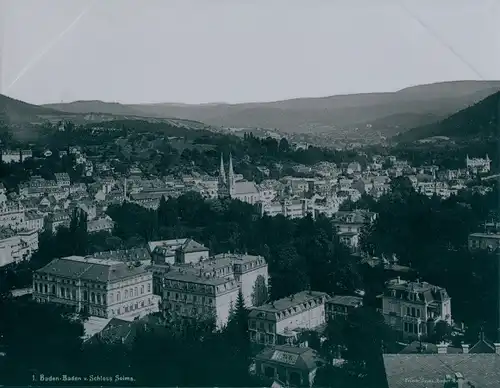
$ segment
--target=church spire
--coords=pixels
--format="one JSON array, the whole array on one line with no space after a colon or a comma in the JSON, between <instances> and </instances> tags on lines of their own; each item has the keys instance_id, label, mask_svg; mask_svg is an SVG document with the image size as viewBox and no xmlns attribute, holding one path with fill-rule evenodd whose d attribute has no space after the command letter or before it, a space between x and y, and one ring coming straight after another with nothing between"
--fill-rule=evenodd
<instances>
[{"instance_id":1,"label":"church spire","mask_svg":"<svg viewBox=\"0 0 500 388\"><path fill-rule=\"evenodd\" d=\"M220 162L219 179L220 180L223 182L226 182L226 178L224 166L223 154L221 152Z\"/></svg>"},{"instance_id":2,"label":"church spire","mask_svg":"<svg viewBox=\"0 0 500 388\"><path fill-rule=\"evenodd\" d=\"M234 174L232 158L232 154L230 152L229 159L229 167L228 176L230 181L232 181L234 178Z\"/></svg>"},{"instance_id":3,"label":"church spire","mask_svg":"<svg viewBox=\"0 0 500 388\"><path fill-rule=\"evenodd\" d=\"M232 155L230 152L229 159L228 178L228 183L227 181L229 192L232 193L234 186L235 180L233 166Z\"/></svg>"}]
</instances>

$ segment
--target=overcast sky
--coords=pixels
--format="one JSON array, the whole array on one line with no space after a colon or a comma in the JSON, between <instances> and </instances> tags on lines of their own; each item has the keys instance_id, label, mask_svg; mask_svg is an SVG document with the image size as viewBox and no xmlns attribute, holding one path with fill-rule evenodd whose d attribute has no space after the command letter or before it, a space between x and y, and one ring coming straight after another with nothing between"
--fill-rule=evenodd
<instances>
[{"instance_id":1,"label":"overcast sky","mask_svg":"<svg viewBox=\"0 0 500 388\"><path fill-rule=\"evenodd\" d=\"M3 0L3 36L2 93L33 103L41 103L91 99L125 102L184 102L189 103L267 101L299 97L382 91L394 91L410 85L460 79L500 79L500 6L496 0L99 0Z\"/></svg>"}]
</instances>

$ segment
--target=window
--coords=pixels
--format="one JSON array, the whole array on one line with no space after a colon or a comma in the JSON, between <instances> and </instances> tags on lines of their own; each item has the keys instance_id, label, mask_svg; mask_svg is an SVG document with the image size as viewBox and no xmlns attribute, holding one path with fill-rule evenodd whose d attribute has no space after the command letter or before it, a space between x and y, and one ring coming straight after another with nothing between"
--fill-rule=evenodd
<instances>
[{"instance_id":1,"label":"window","mask_svg":"<svg viewBox=\"0 0 500 388\"><path fill-rule=\"evenodd\" d=\"M141 285L141 288L140 293L143 294L144 294L144 285Z\"/></svg>"},{"instance_id":2,"label":"window","mask_svg":"<svg viewBox=\"0 0 500 388\"><path fill-rule=\"evenodd\" d=\"M147 286L147 291L148 293L151 292L151 285L149 282Z\"/></svg>"},{"instance_id":3,"label":"window","mask_svg":"<svg viewBox=\"0 0 500 388\"><path fill-rule=\"evenodd\" d=\"M72 299L76 300L77 296L75 288L73 291L72 289Z\"/></svg>"},{"instance_id":4,"label":"window","mask_svg":"<svg viewBox=\"0 0 500 388\"><path fill-rule=\"evenodd\" d=\"M109 296L109 302L112 303L113 301L113 293L110 293Z\"/></svg>"},{"instance_id":5,"label":"window","mask_svg":"<svg viewBox=\"0 0 500 388\"><path fill-rule=\"evenodd\" d=\"M88 301L88 291L85 290L84 293L84 301Z\"/></svg>"},{"instance_id":6,"label":"window","mask_svg":"<svg viewBox=\"0 0 500 388\"><path fill-rule=\"evenodd\" d=\"M138 289L136 286L134 289L134 296L138 296Z\"/></svg>"},{"instance_id":7,"label":"window","mask_svg":"<svg viewBox=\"0 0 500 388\"><path fill-rule=\"evenodd\" d=\"M408 324L406 321L404 324L404 331L407 332L408 332Z\"/></svg>"},{"instance_id":8,"label":"window","mask_svg":"<svg viewBox=\"0 0 500 388\"><path fill-rule=\"evenodd\" d=\"M120 301L121 299L121 294L119 290L117 293L117 301Z\"/></svg>"},{"instance_id":9,"label":"window","mask_svg":"<svg viewBox=\"0 0 500 388\"><path fill-rule=\"evenodd\" d=\"M94 303L95 303L95 299L97 298L95 298L95 294L93 291L91 294L91 302Z\"/></svg>"},{"instance_id":10,"label":"window","mask_svg":"<svg viewBox=\"0 0 500 388\"><path fill-rule=\"evenodd\" d=\"M127 299L128 295L128 290L125 290L124 298Z\"/></svg>"},{"instance_id":11,"label":"window","mask_svg":"<svg viewBox=\"0 0 500 388\"><path fill-rule=\"evenodd\" d=\"M177 292L175 295L175 299L178 300L179 299L179 295Z\"/></svg>"},{"instance_id":12,"label":"window","mask_svg":"<svg viewBox=\"0 0 500 388\"><path fill-rule=\"evenodd\" d=\"M48 286L46 283L44 286L44 293L48 293Z\"/></svg>"},{"instance_id":13,"label":"window","mask_svg":"<svg viewBox=\"0 0 500 388\"><path fill-rule=\"evenodd\" d=\"M193 303L196 303L197 301L197 296L193 296Z\"/></svg>"}]
</instances>

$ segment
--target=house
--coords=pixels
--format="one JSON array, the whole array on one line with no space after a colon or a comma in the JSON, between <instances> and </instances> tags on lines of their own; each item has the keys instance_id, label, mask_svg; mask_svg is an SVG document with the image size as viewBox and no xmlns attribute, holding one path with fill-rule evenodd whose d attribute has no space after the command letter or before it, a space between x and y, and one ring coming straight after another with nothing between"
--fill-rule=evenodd
<instances>
[{"instance_id":1,"label":"house","mask_svg":"<svg viewBox=\"0 0 500 388\"><path fill-rule=\"evenodd\" d=\"M333 226L339 237L341 242L352 249L356 249L359 244L359 236L363 228L371 224L376 218L378 214L363 210L349 211L351 212L340 211L334 214L332 222Z\"/></svg>"},{"instance_id":2,"label":"house","mask_svg":"<svg viewBox=\"0 0 500 388\"><path fill-rule=\"evenodd\" d=\"M363 305L363 298L358 296L335 295L330 298L325 304L325 308L327 320L331 319L342 318L346 318L350 312L354 309Z\"/></svg>"},{"instance_id":3,"label":"house","mask_svg":"<svg viewBox=\"0 0 500 388\"><path fill-rule=\"evenodd\" d=\"M21 161L21 150L2 150L1 153L1 160L2 162L7 164L12 163L20 163Z\"/></svg>"},{"instance_id":4,"label":"house","mask_svg":"<svg viewBox=\"0 0 500 388\"><path fill-rule=\"evenodd\" d=\"M263 203L259 204L261 211L262 215L274 216L281 215L294 219L295 218L302 218L309 214L314 215L314 211L310 205L310 201L306 198L296 199L292 199L286 198L279 201L272 201L267 203Z\"/></svg>"},{"instance_id":5,"label":"house","mask_svg":"<svg viewBox=\"0 0 500 388\"><path fill-rule=\"evenodd\" d=\"M298 338L300 331L295 329L312 329L324 324L326 322L325 313L325 303L330 298L327 293L312 291L303 291L287 297L258 307L252 308L249 314L249 322L250 340L263 345L294 344Z\"/></svg>"},{"instance_id":6,"label":"house","mask_svg":"<svg viewBox=\"0 0 500 388\"><path fill-rule=\"evenodd\" d=\"M196 263L209 258L209 249L192 239L188 238L177 239L158 241L152 241L147 244L153 261L158 264L191 263Z\"/></svg>"},{"instance_id":7,"label":"house","mask_svg":"<svg viewBox=\"0 0 500 388\"><path fill-rule=\"evenodd\" d=\"M35 230L40 231L43 229L44 225L44 215L37 211L31 211L26 211L25 214L25 228L29 230Z\"/></svg>"},{"instance_id":8,"label":"house","mask_svg":"<svg viewBox=\"0 0 500 388\"><path fill-rule=\"evenodd\" d=\"M58 187L62 188L65 187L69 187L71 184L69 175L66 173L54 173L56 181Z\"/></svg>"},{"instance_id":9,"label":"house","mask_svg":"<svg viewBox=\"0 0 500 388\"><path fill-rule=\"evenodd\" d=\"M92 257L71 256L63 258L56 258L48 264L35 272L33 278L34 300L40 302L48 302L70 306L77 312L84 311L97 317L108 318L124 316L139 317L149 313L158 311L158 299L152 293L152 273L141 266L138 267L118 261L97 259Z\"/></svg>"},{"instance_id":10,"label":"house","mask_svg":"<svg viewBox=\"0 0 500 388\"><path fill-rule=\"evenodd\" d=\"M61 211L61 212L49 213L45 220L45 224L44 228L51 231L52 233L56 233L57 229L62 225L67 227L70 225L70 221L71 219L70 215L66 212Z\"/></svg>"},{"instance_id":11,"label":"house","mask_svg":"<svg viewBox=\"0 0 500 388\"><path fill-rule=\"evenodd\" d=\"M14 263L17 263L25 260L29 260L33 253L38 250L38 232L35 230L20 230L16 231L9 228L0 228L0 267Z\"/></svg>"},{"instance_id":12,"label":"house","mask_svg":"<svg viewBox=\"0 0 500 388\"><path fill-rule=\"evenodd\" d=\"M312 387L317 369L325 363L319 356L315 350L307 347L295 347L282 345L263 349L255 358L255 370L257 375L271 381L281 381L285 386L302 387Z\"/></svg>"},{"instance_id":13,"label":"house","mask_svg":"<svg viewBox=\"0 0 500 388\"><path fill-rule=\"evenodd\" d=\"M386 289L383 294L379 296L382 300L382 313L387 324L391 326L394 330L400 333L403 338L416 338L431 335L437 322L444 321L451 325L451 299L447 293L446 289L432 285L426 282L411 282L403 280L398 277L386 283Z\"/></svg>"},{"instance_id":14,"label":"house","mask_svg":"<svg viewBox=\"0 0 500 388\"><path fill-rule=\"evenodd\" d=\"M0 227L4 227L11 228L15 230L24 228L25 224L25 209L20 201L4 201L0 206Z\"/></svg>"},{"instance_id":15,"label":"house","mask_svg":"<svg viewBox=\"0 0 500 388\"><path fill-rule=\"evenodd\" d=\"M500 246L500 233L471 233L468 238L468 246L470 251L479 250L497 250Z\"/></svg>"},{"instance_id":16,"label":"house","mask_svg":"<svg viewBox=\"0 0 500 388\"><path fill-rule=\"evenodd\" d=\"M469 158L469 155L466 156L466 170L474 174L487 173L490 171L491 167L491 161L488 156L487 154L484 159L482 158Z\"/></svg>"},{"instance_id":17,"label":"house","mask_svg":"<svg viewBox=\"0 0 500 388\"><path fill-rule=\"evenodd\" d=\"M113 220L108 217L102 217L104 218L93 219L88 221L87 224L87 229L88 233L108 232L112 232L113 228L114 228L114 224Z\"/></svg>"}]
</instances>

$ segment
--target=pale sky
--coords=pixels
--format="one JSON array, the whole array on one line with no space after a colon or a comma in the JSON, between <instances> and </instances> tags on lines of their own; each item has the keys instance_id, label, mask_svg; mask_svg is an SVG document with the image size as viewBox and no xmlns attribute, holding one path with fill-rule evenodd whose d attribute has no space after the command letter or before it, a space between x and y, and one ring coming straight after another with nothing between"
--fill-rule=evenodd
<instances>
[{"instance_id":1,"label":"pale sky","mask_svg":"<svg viewBox=\"0 0 500 388\"><path fill-rule=\"evenodd\" d=\"M411 85L459 79L500 79L500 0L96 0L0 0L4 2L0 11L4 35L1 91L9 96L33 103L42 103L93 99L131 103L152 102L183 102L187 103L268 101L299 97L307 97L366 92L394 91Z\"/></svg>"}]
</instances>

